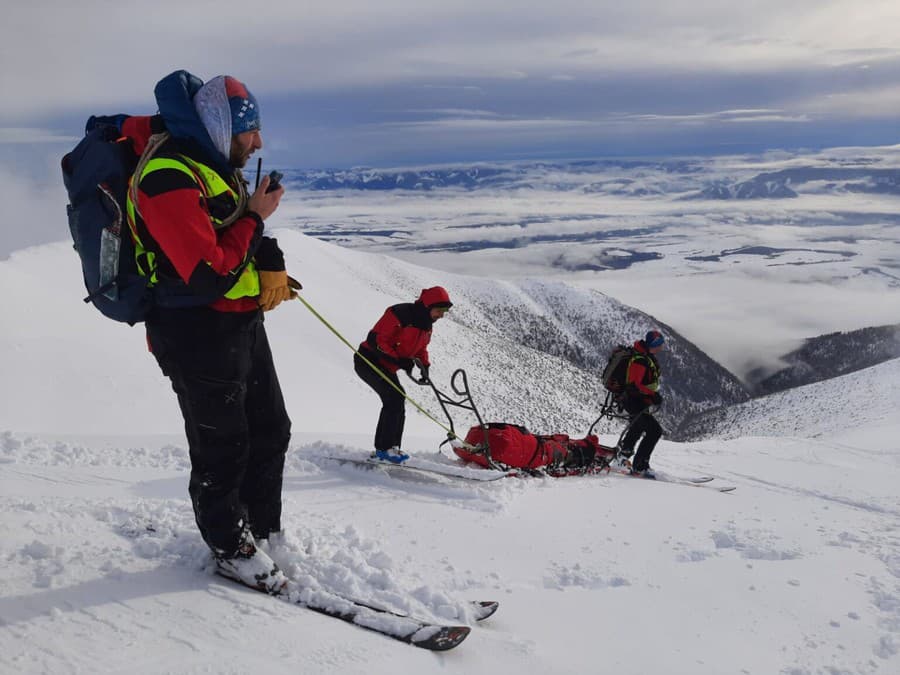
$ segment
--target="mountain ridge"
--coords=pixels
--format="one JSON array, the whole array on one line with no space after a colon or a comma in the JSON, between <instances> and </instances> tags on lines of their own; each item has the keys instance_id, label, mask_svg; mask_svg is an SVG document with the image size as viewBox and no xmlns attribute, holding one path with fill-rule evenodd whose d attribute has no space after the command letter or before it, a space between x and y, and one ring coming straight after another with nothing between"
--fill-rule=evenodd
<instances>
[{"instance_id":1,"label":"mountain ridge","mask_svg":"<svg viewBox=\"0 0 900 675\"><path fill-rule=\"evenodd\" d=\"M631 343L656 327L667 335L667 348L661 355L664 404L657 414L672 441L696 438L696 422L711 412L745 404L765 389L749 387L668 324L600 292L582 289L562 282L532 279L501 281L438 272L380 254L342 248L291 230L278 231L290 270L305 283L304 297L353 344L360 341L388 305L414 299L422 287L445 285L456 303L449 318L436 325L432 347L433 380L444 391L457 368L466 370L474 399L485 420L521 424L538 433L584 434L606 397L598 377L613 346ZM116 412L99 416L110 432L176 431L180 426L172 395L143 343L142 330L113 323L82 302L77 258L65 244L23 250L0 264L0 281L28 284L31 295L8 294L0 300L5 315L27 315L32 302L39 302L53 319L51 324L16 322L0 336L0 365L18 389L7 391L0 419L0 429L17 431L88 432L97 422L97 410ZM310 383L327 383L315 400L293 414L300 429L322 424L327 429L341 428L341 402L347 397L365 402L372 396L351 372L349 350L295 302L266 317L287 400L299 400ZM780 376L785 383L804 384L811 378L844 374L845 367L818 367L850 344L845 334L836 333L812 339L817 361L807 357L799 371ZM406 384L410 394L441 422L444 414L428 390ZM83 389L84 395L77 401L57 399L60 382L97 383ZM873 346L890 326L853 332L854 344ZM453 421L457 432L465 432L475 418L463 415ZM435 431L430 422L414 415L411 428ZM617 434L622 424L603 421L598 430ZM894 353L874 350L871 358L884 360ZM104 363L105 372L96 372L89 363Z\"/></svg>"},{"instance_id":2,"label":"mountain ridge","mask_svg":"<svg viewBox=\"0 0 900 675\"><path fill-rule=\"evenodd\" d=\"M749 395L738 380L670 326L598 292L541 280L497 281L438 272L382 255L341 248L291 230L278 230L289 271L304 283L304 298L355 347L389 305L417 298L420 289L439 284L447 287L455 304L449 318L436 325L431 348L433 381L444 389L457 367L467 371L475 400L486 419L522 424L541 433L585 433L606 396L598 376L614 344L633 341L655 327L666 332L669 348L663 356L663 375L669 401L660 417L672 429L685 414L748 399ZM32 290L28 297L9 293L0 299L0 309L6 316L28 316L33 302L39 302L46 322L16 322L0 335L0 366L17 387L15 395L8 389L0 415L0 428L14 431L91 432L99 417L109 433L175 431L181 426L174 400L144 343L143 330L109 321L83 302L77 257L65 243L27 249L0 263L0 280L5 284L26 283ZM341 428L341 404L347 397L367 401L373 412L378 409L371 393L353 374L349 350L296 301L266 316L286 401L301 400L307 388L323 382L315 399L292 413L298 428ZM406 383L407 390L440 420L444 414L428 391ZM77 401L58 398L62 382L84 393ZM419 429L434 428L415 415L409 423ZM459 419L460 432L475 421ZM93 364L104 364L104 372L97 372Z\"/></svg>"},{"instance_id":3,"label":"mountain ridge","mask_svg":"<svg viewBox=\"0 0 900 675\"><path fill-rule=\"evenodd\" d=\"M744 378L754 396L761 396L840 376L900 357L900 324L867 327L852 331L840 331L806 339L801 346L780 358L787 365L776 372L760 369L751 370Z\"/></svg>"},{"instance_id":4,"label":"mountain ridge","mask_svg":"<svg viewBox=\"0 0 900 675\"><path fill-rule=\"evenodd\" d=\"M770 437L778 436L815 438L846 433L847 428L861 430L883 425L900 409L900 357L874 366L826 380L774 393L742 403L697 414L685 420L678 430L680 440L693 442L712 438L723 440L749 436Z\"/></svg>"}]
</instances>

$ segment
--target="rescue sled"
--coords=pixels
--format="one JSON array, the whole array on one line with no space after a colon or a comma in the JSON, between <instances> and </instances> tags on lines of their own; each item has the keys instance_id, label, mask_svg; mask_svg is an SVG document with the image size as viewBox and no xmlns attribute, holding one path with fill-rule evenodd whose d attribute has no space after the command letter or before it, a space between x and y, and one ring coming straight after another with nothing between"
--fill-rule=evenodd
<instances>
[{"instance_id":1,"label":"rescue sled","mask_svg":"<svg viewBox=\"0 0 900 675\"><path fill-rule=\"evenodd\" d=\"M612 393L608 393L598 417L592 424L584 438L572 438L565 434L537 435L520 425L498 422L485 423L474 402L465 371L458 368L451 377L450 384L455 397L439 391L432 381L431 385L450 424L451 433L446 441L457 456L464 460L487 468L504 471L520 469L559 475L605 469L616 455L616 448L602 445L592 431L603 418L628 420L628 416L619 408ZM470 428L462 440L456 433L453 419L447 406L470 410L479 422Z\"/></svg>"}]
</instances>

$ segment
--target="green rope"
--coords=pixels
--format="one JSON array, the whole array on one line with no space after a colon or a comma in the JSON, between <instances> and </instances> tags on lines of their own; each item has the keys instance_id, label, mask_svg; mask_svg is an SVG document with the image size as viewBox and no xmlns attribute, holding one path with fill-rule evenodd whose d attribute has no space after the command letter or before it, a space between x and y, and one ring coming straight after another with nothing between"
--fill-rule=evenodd
<instances>
[{"instance_id":1,"label":"green rope","mask_svg":"<svg viewBox=\"0 0 900 675\"><path fill-rule=\"evenodd\" d=\"M447 432L449 439L458 438L454 432L434 417L414 400L379 368L359 352L351 343L314 308L305 300L302 295L298 294L297 297L317 319L318 319L335 335L368 365L383 379L423 414Z\"/></svg>"}]
</instances>

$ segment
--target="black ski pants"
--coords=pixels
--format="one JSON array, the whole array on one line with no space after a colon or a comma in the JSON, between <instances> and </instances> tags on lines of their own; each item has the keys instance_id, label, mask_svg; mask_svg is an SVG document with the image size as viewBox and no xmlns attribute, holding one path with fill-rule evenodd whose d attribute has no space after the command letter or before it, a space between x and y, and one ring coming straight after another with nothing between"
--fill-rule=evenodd
<instances>
[{"instance_id":1,"label":"black ski pants","mask_svg":"<svg viewBox=\"0 0 900 675\"><path fill-rule=\"evenodd\" d=\"M382 402L382 406L377 425L374 440L374 446L376 450L386 450L396 446L400 448L405 422L405 398L401 392L405 392L396 374L385 369L381 370L399 390L393 387L367 363L358 354L354 354L354 370L359 377L378 394ZM371 362L378 366L378 362L367 356Z\"/></svg>"},{"instance_id":2,"label":"black ski pants","mask_svg":"<svg viewBox=\"0 0 900 675\"><path fill-rule=\"evenodd\" d=\"M164 374L170 379L183 415L191 462L189 490L198 527L204 540L215 553L228 556L237 550L243 529L249 528L255 538L263 538L281 529L281 496L285 455L290 439L291 422L287 414L263 323L262 312L234 313L217 312L204 307L173 310L156 310L147 321L148 342Z\"/></svg>"},{"instance_id":3,"label":"black ski pants","mask_svg":"<svg viewBox=\"0 0 900 675\"><path fill-rule=\"evenodd\" d=\"M640 471L646 469L649 465L650 456L662 434L662 429L660 425L647 408L625 406L630 415L629 426L622 441L622 447L627 451L633 451L637 442L641 439L632 462L633 469Z\"/></svg>"}]
</instances>

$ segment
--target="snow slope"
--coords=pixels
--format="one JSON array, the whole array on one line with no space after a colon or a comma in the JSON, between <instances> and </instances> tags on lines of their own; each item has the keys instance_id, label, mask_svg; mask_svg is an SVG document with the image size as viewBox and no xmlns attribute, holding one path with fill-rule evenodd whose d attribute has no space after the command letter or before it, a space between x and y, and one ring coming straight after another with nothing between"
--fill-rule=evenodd
<instances>
[{"instance_id":1,"label":"snow slope","mask_svg":"<svg viewBox=\"0 0 900 675\"><path fill-rule=\"evenodd\" d=\"M652 318L599 293L541 281L501 282L437 272L377 254L348 250L286 229L277 232L291 273L304 284L303 298L355 348L390 304L413 301L424 287L445 285L456 303L450 316L439 323L432 340L432 379L446 390L453 370L464 368L477 401L487 418L524 424L540 432L585 433L605 396L596 374L613 344L643 335L650 328L662 326L669 336L670 407L673 413L713 407L746 398L737 380L687 341ZM180 433L182 425L176 402L147 349L143 329L109 321L84 302L77 257L66 243L22 250L0 264L0 287L29 291L0 295L0 315L8 318L0 335L0 367L13 386L3 392L0 408L0 429L70 433ZM352 374L352 351L298 301L268 316L270 337L295 430L343 431L347 408L370 410L367 424L375 418L371 390ZM437 417L444 419L431 391L410 385L414 397ZM444 432L417 414L408 420L412 430ZM698 372L704 375L703 387L690 386L680 372ZM462 417L458 422L463 432L475 419Z\"/></svg>"},{"instance_id":2,"label":"snow slope","mask_svg":"<svg viewBox=\"0 0 900 675\"><path fill-rule=\"evenodd\" d=\"M70 253L61 245L21 252L0 267L5 292L2 361L4 380L0 445L0 673L215 673L566 674L895 673L900 671L900 422L896 415L897 362L879 371L879 387L864 386L866 372L808 388L780 394L779 406L762 403L741 408L742 437L681 444L661 442L653 465L676 475L714 474L716 484L737 486L734 493L613 476L548 479L506 479L484 484L437 478L403 479L330 461L327 456L365 452L377 411L373 397L348 375L349 352L299 305L279 308L267 321L296 430L285 470L283 535L270 542L271 553L288 572L312 588L328 589L375 604L448 622L468 621L466 600L498 599L502 608L452 653L431 654L232 585L215 576L192 517L187 491L189 464L173 396L142 348L140 331L107 324L72 301ZM305 297L356 341L388 302L409 298L427 279L388 259L376 270L324 244L308 249L289 245L291 263L307 286ZM527 368L561 369L560 361L496 342L506 352L465 353L467 332L450 320L435 332L435 353L451 354L474 375L483 358L499 367L477 386L482 399L527 408L553 402L590 416L575 377L559 377L529 398L528 370L494 377L506 364L530 354ZM444 433L421 416L411 414L407 448L420 458L432 455ZM790 410L807 421L789 427ZM333 270L342 265L352 286Z\"/></svg>"},{"instance_id":3,"label":"snow slope","mask_svg":"<svg viewBox=\"0 0 900 675\"><path fill-rule=\"evenodd\" d=\"M773 394L738 405L714 410L692 419L681 431L683 435L695 438L734 438L744 436L776 436L825 437L843 433L850 429L878 428L891 421L896 422L900 414L900 359L893 360L829 380Z\"/></svg>"},{"instance_id":4,"label":"snow slope","mask_svg":"<svg viewBox=\"0 0 900 675\"><path fill-rule=\"evenodd\" d=\"M342 450L323 433L318 441L295 440L286 476L284 537L271 548L278 562L307 583L399 610L457 622L466 599L500 599L502 608L453 653L429 654L233 586L212 575L207 554L193 524L186 492L186 452L179 441L29 439L6 434L0 471L4 573L0 586L0 670L5 672L266 673L743 673L896 672L900 621L900 557L898 547L897 453L814 440L753 439L679 446L663 442L656 466L681 473L710 472L739 487L733 494L612 476L553 480L507 480L477 486L447 481L410 482L325 461L321 455Z\"/></svg>"}]
</instances>

